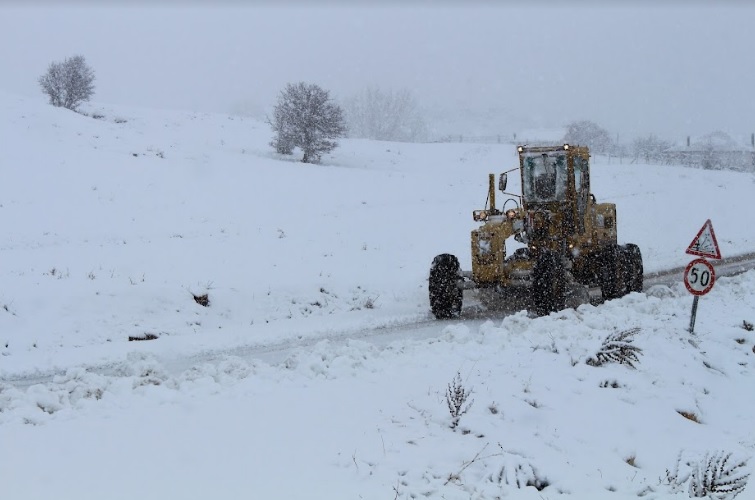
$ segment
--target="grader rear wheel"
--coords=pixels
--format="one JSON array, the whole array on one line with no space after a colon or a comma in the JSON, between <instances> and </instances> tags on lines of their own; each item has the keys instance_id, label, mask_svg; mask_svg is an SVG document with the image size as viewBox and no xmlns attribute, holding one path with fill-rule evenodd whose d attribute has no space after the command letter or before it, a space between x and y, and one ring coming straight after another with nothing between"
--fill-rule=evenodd
<instances>
[{"instance_id":1,"label":"grader rear wheel","mask_svg":"<svg viewBox=\"0 0 755 500\"><path fill-rule=\"evenodd\" d=\"M642 256L639 247L635 244L626 244L624 247L626 274L625 272L626 286L628 293L635 292L642 292L643 288L643 280L644 270Z\"/></svg>"}]
</instances>

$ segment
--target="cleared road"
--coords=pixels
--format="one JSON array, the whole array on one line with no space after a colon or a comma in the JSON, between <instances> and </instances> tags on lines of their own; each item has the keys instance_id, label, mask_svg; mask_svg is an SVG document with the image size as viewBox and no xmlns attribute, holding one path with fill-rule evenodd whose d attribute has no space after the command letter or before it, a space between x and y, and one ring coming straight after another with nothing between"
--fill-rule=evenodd
<instances>
[{"instance_id":1,"label":"cleared road","mask_svg":"<svg viewBox=\"0 0 755 500\"><path fill-rule=\"evenodd\" d=\"M327 341L336 346L343 345L350 340L361 340L382 347L396 341L411 339L416 340L439 337L447 326L462 322L473 330L487 321L501 320L507 316L518 311L520 307L491 311L472 303L465 306L460 318L449 320L435 320L429 312L426 319L370 329L326 334L322 336L263 345L244 345L226 349L199 352L193 355L174 358L157 357L168 372L175 375L196 365L218 362L229 356L233 356L248 360L259 360L272 365L282 363L297 350L312 347L322 341ZM735 275L755 268L755 252L716 261L712 261L718 277ZM659 285L672 285L683 282L684 265L675 268L649 273L644 276L644 289ZM0 382L12 385L18 388L26 388L33 385L52 383L55 376L64 374L57 372L15 378L0 378ZM83 366L88 371L106 376L116 377L123 373L128 373L123 362L104 365Z\"/></svg>"}]
</instances>

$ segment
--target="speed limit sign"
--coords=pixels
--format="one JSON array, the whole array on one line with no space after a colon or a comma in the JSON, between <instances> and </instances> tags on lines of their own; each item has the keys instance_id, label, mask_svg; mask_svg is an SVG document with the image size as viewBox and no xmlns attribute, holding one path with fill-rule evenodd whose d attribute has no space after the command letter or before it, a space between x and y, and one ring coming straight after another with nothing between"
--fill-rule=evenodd
<instances>
[{"instance_id":1,"label":"speed limit sign","mask_svg":"<svg viewBox=\"0 0 755 500\"><path fill-rule=\"evenodd\" d=\"M707 294L712 288L715 282L715 272L713 266L707 260L700 258L692 261L687 266L684 273L684 282L687 289L692 295L701 296Z\"/></svg>"}]
</instances>

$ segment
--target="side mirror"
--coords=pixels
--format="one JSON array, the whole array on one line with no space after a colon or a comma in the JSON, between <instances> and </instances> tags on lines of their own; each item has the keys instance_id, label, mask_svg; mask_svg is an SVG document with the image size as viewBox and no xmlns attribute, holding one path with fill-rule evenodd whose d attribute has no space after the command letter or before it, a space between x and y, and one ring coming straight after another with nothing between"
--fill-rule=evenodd
<instances>
[{"instance_id":1,"label":"side mirror","mask_svg":"<svg viewBox=\"0 0 755 500\"><path fill-rule=\"evenodd\" d=\"M500 175L499 182L499 190L503 192L504 191L506 190L507 182L507 173L503 173Z\"/></svg>"}]
</instances>

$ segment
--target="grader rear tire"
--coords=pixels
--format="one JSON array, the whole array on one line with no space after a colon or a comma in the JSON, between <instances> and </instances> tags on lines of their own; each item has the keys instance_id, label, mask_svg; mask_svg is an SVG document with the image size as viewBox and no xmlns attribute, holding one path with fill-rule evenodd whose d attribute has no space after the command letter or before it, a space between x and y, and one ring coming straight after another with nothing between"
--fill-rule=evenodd
<instances>
[{"instance_id":1,"label":"grader rear tire","mask_svg":"<svg viewBox=\"0 0 755 500\"><path fill-rule=\"evenodd\" d=\"M626 294L626 284L623 271L624 265L624 253L621 247L615 244L607 247L602 253L600 258L599 281L604 300L609 300L621 297Z\"/></svg>"},{"instance_id":2,"label":"grader rear tire","mask_svg":"<svg viewBox=\"0 0 755 500\"><path fill-rule=\"evenodd\" d=\"M448 319L459 315L462 307L463 294L462 290L458 287L460 266L457 258L450 254L442 254L435 257L431 265L429 280L429 300L432 312L437 319Z\"/></svg>"},{"instance_id":3,"label":"grader rear tire","mask_svg":"<svg viewBox=\"0 0 755 500\"><path fill-rule=\"evenodd\" d=\"M643 280L644 270L642 256L639 247L635 244L626 244L624 247L624 251L626 259L626 274L625 272L626 285L628 293L635 292L643 292Z\"/></svg>"}]
</instances>

